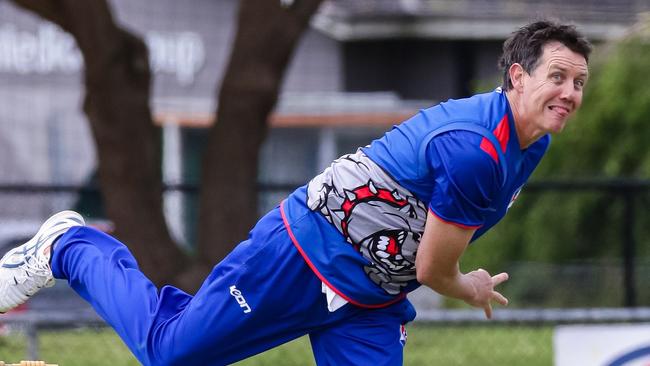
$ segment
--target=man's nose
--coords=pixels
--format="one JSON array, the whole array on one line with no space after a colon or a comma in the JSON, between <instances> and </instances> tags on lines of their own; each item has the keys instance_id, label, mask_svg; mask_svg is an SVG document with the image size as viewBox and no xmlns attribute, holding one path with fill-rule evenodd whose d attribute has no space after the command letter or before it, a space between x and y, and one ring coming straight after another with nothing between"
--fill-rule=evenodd
<instances>
[{"instance_id":1,"label":"man's nose","mask_svg":"<svg viewBox=\"0 0 650 366\"><path fill-rule=\"evenodd\" d=\"M566 82L562 87L562 92L560 96L561 99L572 103L576 103L579 99L582 92L581 90L577 89L573 82Z\"/></svg>"}]
</instances>

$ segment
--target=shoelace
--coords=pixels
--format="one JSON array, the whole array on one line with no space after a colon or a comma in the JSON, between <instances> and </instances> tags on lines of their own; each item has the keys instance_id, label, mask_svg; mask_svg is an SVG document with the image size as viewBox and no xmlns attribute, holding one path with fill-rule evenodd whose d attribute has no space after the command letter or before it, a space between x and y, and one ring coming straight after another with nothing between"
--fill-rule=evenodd
<instances>
[{"instance_id":1,"label":"shoelace","mask_svg":"<svg viewBox=\"0 0 650 366\"><path fill-rule=\"evenodd\" d=\"M50 227L46 230L41 229L32 240L35 240L33 247L29 248L28 253L24 253L24 263L21 267L22 271L22 275L19 281L25 280L30 278L35 279L35 277L45 278L51 281L51 268L48 257L39 254L38 252L43 245L52 245L56 237L62 235L69 227L77 225L83 225L83 223L73 219L65 219L60 222ZM44 284L36 284L39 286L45 286L47 282Z\"/></svg>"},{"instance_id":2,"label":"shoelace","mask_svg":"<svg viewBox=\"0 0 650 366\"><path fill-rule=\"evenodd\" d=\"M36 245L29 250L33 252L31 253L25 254L23 270L24 272L24 276L28 278L34 275L47 278L51 276L51 267L49 261L49 259L44 256L39 256L38 251L42 245L47 245L50 243L44 242ZM40 237L37 242L41 240L44 237L52 236L58 234L63 228L67 228L71 224L79 224L75 221L71 220L66 220L58 225L52 227L47 231L40 233ZM46 241L50 241L47 238Z\"/></svg>"},{"instance_id":3,"label":"shoelace","mask_svg":"<svg viewBox=\"0 0 650 366\"><path fill-rule=\"evenodd\" d=\"M22 268L24 271L26 276L29 277L32 275L43 277L49 277L51 272L51 268L48 259L43 256L32 255L25 258L25 264Z\"/></svg>"}]
</instances>

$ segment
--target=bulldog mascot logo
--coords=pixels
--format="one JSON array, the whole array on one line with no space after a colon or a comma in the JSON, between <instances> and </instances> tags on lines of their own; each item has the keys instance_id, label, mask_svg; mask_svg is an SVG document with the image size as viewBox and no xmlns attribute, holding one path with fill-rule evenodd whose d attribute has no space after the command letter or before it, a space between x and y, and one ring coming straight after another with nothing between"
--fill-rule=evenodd
<instances>
[{"instance_id":1,"label":"bulldog mascot logo","mask_svg":"<svg viewBox=\"0 0 650 366\"><path fill-rule=\"evenodd\" d=\"M398 184L379 167L360 151L354 154L346 155L334 161L332 165L310 182L308 188L308 205L311 210L319 212L342 233L346 240L357 250L372 263L364 268L370 279L391 295L398 294L408 281L415 279L415 256L424 228L427 212L426 206L409 192Z\"/></svg>"}]
</instances>

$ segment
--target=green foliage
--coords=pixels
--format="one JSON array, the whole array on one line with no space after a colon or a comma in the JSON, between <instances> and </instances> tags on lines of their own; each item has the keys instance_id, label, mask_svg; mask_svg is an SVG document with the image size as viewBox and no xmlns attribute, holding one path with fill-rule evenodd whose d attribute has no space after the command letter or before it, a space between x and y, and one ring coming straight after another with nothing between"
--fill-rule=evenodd
<instances>
[{"instance_id":1,"label":"green foliage","mask_svg":"<svg viewBox=\"0 0 650 366\"><path fill-rule=\"evenodd\" d=\"M560 180L620 178L650 179L650 83L650 40L647 23L644 30L639 25L637 32L616 43L600 46L590 61L590 77L585 91L582 108L569 123L564 132L554 137L549 151L530 180ZM614 193L600 190L527 192L525 188L523 194L500 224L469 249L462 267L467 270L479 267L494 271L505 270L508 262L516 261L568 262L590 258L615 258L620 256L625 229L625 203L622 192ZM637 255L650 256L650 238L650 215L645 208L649 201L649 192L636 192L633 197L635 221L634 236L638 244Z\"/></svg>"}]
</instances>

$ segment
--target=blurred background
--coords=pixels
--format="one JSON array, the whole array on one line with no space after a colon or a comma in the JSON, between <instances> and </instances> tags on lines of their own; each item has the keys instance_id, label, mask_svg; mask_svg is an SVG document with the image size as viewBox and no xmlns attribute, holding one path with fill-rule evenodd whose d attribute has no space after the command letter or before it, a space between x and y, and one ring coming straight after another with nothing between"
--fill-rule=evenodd
<instances>
[{"instance_id":1,"label":"blurred background","mask_svg":"<svg viewBox=\"0 0 650 366\"><path fill-rule=\"evenodd\" d=\"M517 28L536 18L551 17L574 24L595 44L583 106L562 134L554 137L551 149L504 220L468 250L461 264L465 271L481 267L491 272L508 271L511 279L501 287L510 302L508 309L498 309L494 321L484 322L481 313L422 289L410 296L419 311L404 354L407 365L625 365L650 359L650 290L644 280L650 277L650 119L650 0L307 0L73 1L0 0L0 253L31 237L45 218L59 210L76 209L92 224L127 243L145 271L157 284L172 283L192 292L210 268L242 240L256 219L343 154L353 152L421 109L445 100L490 91L502 82L497 63L503 41ZM40 359L65 365L137 365L116 336L77 295L60 282L18 310L0 318L0 360ZM248 365L314 365L307 340L302 339L242 363Z\"/></svg>"}]
</instances>

